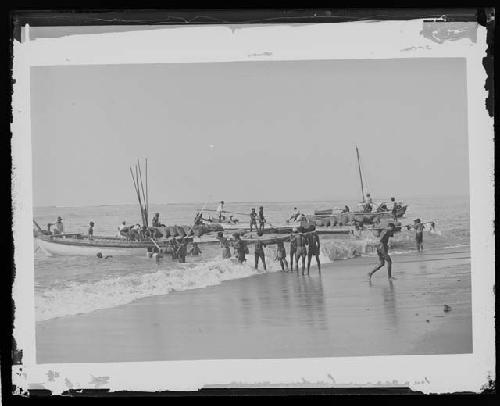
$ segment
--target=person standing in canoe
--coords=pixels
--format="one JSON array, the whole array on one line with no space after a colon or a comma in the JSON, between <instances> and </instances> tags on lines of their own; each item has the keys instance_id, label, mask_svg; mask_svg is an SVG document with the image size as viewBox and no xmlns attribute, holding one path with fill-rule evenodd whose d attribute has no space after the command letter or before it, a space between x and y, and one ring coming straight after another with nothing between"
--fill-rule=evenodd
<instances>
[{"instance_id":1,"label":"person standing in canoe","mask_svg":"<svg viewBox=\"0 0 500 406\"><path fill-rule=\"evenodd\" d=\"M95 223L92 221L90 221L89 225L88 234L88 238L89 240L93 240L94 227Z\"/></svg>"},{"instance_id":2,"label":"person standing in canoe","mask_svg":"<svg viewBox=\"0 0 500 406\"><path fill-rule=\"evenodd\" d=\"M297 233L296 238L296 257L297 271L298 273L299 259L302 259L302 275L304 275L305 271L305 259L307 254L306 249L306 238L302 232L303 231L301 231Z\"/></svg>"},{"instance_id":3,"label":"person standing in canoe","mask_svg":"<svg viewBox=\"0 0 500 406\"><path fill-rule=\"evenodd\" d=\"M218 215L219 220L223 220L224 218L223 213L224 205L224 201L220 201L219 205L216 210L216 211Z\"/></svg>"},{"instance_id":4,"label":"person standing in canoe","mask_svg":"<svg viewBox=\"0 0 500 406\"><path fill-rule=\"evenodd\" d=\"M375 267L372 271L368 273L370 280L371 280L373 274L385 265L385 262L387 262L388 274L388 279L394 279L391 272L392 270L392 260L388 252L389 249L388 244L389 238L394 237L394 231L395 227L394 223L388 223L389 228L382 231L380 237L380 243L377 249L377 253L379 258L379 265Z\"/></svg>"},{"instance_id":5,"label":"person standing in canoe","mask_svg":"<svg viewBox=\"0 0 500 406\"><path fill-rule=\"evenodd\" d=\"M290 236L290 271L293 272L294 256L296 260L297 271L298 269L298 263L296 257L296 247L297 249L296 240L296 236L297 230L298 229L294 228L291 235Z\"/></svg>"},{"instance_id":6,"label":"person standing in canoe","mask_svg":"<svg viewBox=\"0 0 500 406\"><path fill-rule=\"evenodd\" d=\"M228 240L224 237L222 232L218 232L218 237L220 244L221 249L222 247L222 258L224 259L228 259L231 257L230 244Z\"/></svg>"},{"instance_id":7,"label":"person standing in canoe","mask_svg":"<svg viewBox=\"0 0 500 406\"><path fill-rule=\"evenodd\" d=\"M252 208L250 215L250 233L252 230L254 225L255 227L255 229L258 230L257 221L256 222L257 213L255 212L255 208Z\"/></svg>"},{"instance_id":8,"label":"person standing in canoe","mask_svg":"<svg viewBox=\"0 0 500 406\"><path fill-rule=\"evenodd\" d=\"M321 268L319 256L320 254L320 240L318 234L314 231L308 235L307 241L308 249L308 255L307 274L309 275L310 266L312 257L315 255L318 268L318 271L321 272Z\"/></svg>"},{"instance_id":9,"label":"person standing in canoe","mask_svg":"<svg viewBox=\"0 0 500 406\"><path fill-rule=\"evenodd\" d=\"M297 221L298 217L299 219L300 214L299 209L298 211L297 207L294 207L290 215L289 222L291 221L292 222Z\"/></svg>"},{"instance_id":10,"label":"person standing in canoe","mask_svg":"<svg viewBox=\"0 0 500 406\"><path fill-rule=\"evenodd\" d=\"M58 215L56 222L57 223L48 223L48 231L50 231L50 227L53 226L54 226L54 228L52 232L55 235L64 233L64 226L62 220L63 219L59 216Z\"/></svg>"},{"instance_id":11,"label":"person standing in canoe","mask_svg":"<svg viewBox=\"0 0 500 406\"><path fill-rule=\"evenodd\" d=\"M284 243L283 241L279 241L277 244L277 249L276 258L280 263L280 264L282 271L285 271L285 265L286 267L286 272L288 272L288 263L286 257L286 252L285 248Z\"/></svg>"},{"instance_id":12,"label":"person standing in canoe","mask_svg":"<svg viewBox=\"0 0 500 406\"><path fill-rule=\"evenodd\" d=\"M259 258L262 262L264 270L266 270L266 266L264 248L267 246L259 239L257 239L254 249L255 259L255 269L258 269ZM261 231L259 231L258 234L259 238L263 235Z\"/></svg>"},{"instance_id":13,"label":"person standing in canoe","mask_svg":"<svg viewBox=\"0 0 500 406\"><path fill-rule=\"evenodd\" d=\"M264 229L265 219L263 210L263 206L260 206L259 209L259 216L258 214L259 220L259 231L261 231Z\"/></svg>"}]
</instances>

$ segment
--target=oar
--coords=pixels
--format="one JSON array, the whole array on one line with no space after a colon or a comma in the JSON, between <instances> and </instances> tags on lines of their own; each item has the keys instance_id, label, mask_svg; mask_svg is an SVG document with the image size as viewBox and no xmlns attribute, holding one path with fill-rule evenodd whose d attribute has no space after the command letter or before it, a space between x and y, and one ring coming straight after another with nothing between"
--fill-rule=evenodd
<instances>
[{"instance_id":1,"label":"oar","mask_svg":"<svg viewBox=\"0 0 500 406\"><path fill-rule=\"evenodd\" d=\"M44 231L43 230L35 220L33 218L33 222L40 232Z\"/></svg>"}]
</instances>

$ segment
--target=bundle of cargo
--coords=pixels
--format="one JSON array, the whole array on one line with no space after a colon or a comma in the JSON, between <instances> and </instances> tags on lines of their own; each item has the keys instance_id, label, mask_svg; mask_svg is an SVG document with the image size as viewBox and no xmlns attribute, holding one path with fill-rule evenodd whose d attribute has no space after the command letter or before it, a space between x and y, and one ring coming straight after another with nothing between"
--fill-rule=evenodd
<instances>
[{"instance_id":1,"label":"bundle of cargo","mask_svg":"<svg viewBox=\"0 0 500 406\"><path fill-rule=\"evenodd\" d=\"M219 224L210 223L208 224L202 224L191 227L191 231L196 237L200 237L205 234L212 232L216 232L224 230L222 226Z\"/></svg>"}]
</instances>

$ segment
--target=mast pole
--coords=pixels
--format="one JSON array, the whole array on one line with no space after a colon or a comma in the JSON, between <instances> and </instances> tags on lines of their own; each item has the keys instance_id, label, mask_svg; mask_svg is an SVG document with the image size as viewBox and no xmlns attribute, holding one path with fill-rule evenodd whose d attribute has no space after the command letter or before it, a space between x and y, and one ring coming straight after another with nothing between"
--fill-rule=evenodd
<instances>
[{"instance_id":1,"label":"mast pole","mask_svg":"<svg viewBox=\"0 0 500 406\"><path fill-rule=\"evenodd\" d=\"M146 218L148 222L149 220L149 206L148 187L148 171L147 158L145 158L145 173L146 191ZM146 225L149 226L149 224Z\"/></svg>"},{"instance_id":2,"label":"mast pole","mask_svg":"<svg viewBox=\"0 0 500 406\"><path fill-rule=\"evenodd\" d=\"M358 164L358 169L360 178L362 195L362 202L365 203L365 197L363 179L360 164L360 159L358 147L356 145L356 149Z\"/></svg>"}]
</instances>

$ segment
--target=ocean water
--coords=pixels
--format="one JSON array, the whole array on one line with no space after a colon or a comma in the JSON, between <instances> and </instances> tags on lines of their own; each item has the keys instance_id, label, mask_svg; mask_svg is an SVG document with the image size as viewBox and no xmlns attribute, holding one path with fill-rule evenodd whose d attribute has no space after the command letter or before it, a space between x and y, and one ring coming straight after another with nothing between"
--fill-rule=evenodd
<instances>
[{"instance_id":1,"label":"ocean water","mask_svg":"<svg viewBox=\"0 0 500 406\"><path fill-rule=\"evenodd\" d=\"M37 321L90 312L125 304L141 298L167 294L174 291L202 288L219 284L224 281L248 277L264 272L261 266L255 271L252 246L246 264L238 264L231 260L222 260L220 249L214 246L202 246L202 255L195 257L188 256L185 264L176 263L166 256L159 264L147 257L115 256L106 260L90 256L49 256L35 245L35 297ZM417 217L425 221L435 221L437 233L424 233L424 248L428 250L470 246L469 223L469 199L465 197L403 199L410 205L402 224L410 224ZM34 209L34 218L43 228L59 216L63 218L66 232L86 233L90 219L95 222L94 235L113 236L117 234L117 227L124 220L129 224L140 223L140 215L138 205L116 205L112 206L68 207L42 207ZM293 202L267 203L245 202L236 203L226 202L225 208L234 212L249 213L251 208L263 205L268 224L283 225L293 207L298 207L302 212L310 213L319 208L341 207L345 204L355 207L355 202ZM376 239L369 237L360 240L349 236L321 236L321 263L345 260L360 255L375 255L370 247L376 245ZM166 204L150 206L150 213L159 212L161 221L167 225L191 225L195 213L200 204ZM414 231L402 231L391 242L391 252L394 256L415 250ZM275 262L275 247L266 247L267 272L280 271L279 263ZM248 221L244 216L238 215L241 222ZM290 248L286 244L287 254Z\"/></svg>"}]
</instances>

